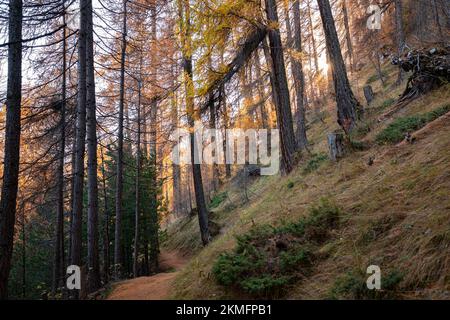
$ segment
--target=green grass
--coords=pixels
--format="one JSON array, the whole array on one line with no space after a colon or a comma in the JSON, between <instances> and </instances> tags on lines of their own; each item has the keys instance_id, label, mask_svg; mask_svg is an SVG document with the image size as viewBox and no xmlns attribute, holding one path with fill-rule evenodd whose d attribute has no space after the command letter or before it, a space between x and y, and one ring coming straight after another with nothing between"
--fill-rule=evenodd
<instances>
[{"instance_id":1,"label":"green grass","mask_svg":"<svg viewBox=\"0 0 450 320\"><path fill-rule=\"evenodd\" d=\"M392 123L385 129L376 136L376 142L379 144L388 144L401 142L405 137L407 133L411 133L420 129L424 127L426 124L435 120L446 113L450 112L450 105L447 105L425 114L406 117L400 118L396 120Z\"/></svg>"}]
</instances>

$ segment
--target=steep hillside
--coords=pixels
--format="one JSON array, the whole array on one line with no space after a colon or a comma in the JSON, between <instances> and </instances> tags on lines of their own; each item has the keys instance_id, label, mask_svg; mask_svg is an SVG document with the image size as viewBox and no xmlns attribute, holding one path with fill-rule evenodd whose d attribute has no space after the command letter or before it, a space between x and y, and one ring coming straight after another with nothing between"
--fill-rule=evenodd
<instances>
[{"instance_id":1,"label":"steep hillside","mask_svg":"<svg viewBox=\"0 0 450 320\"><path fill-rule=\"evenodd\" d=\"M372 83L377 99L367 108L365 119L353 137L355 150L338 163L332 163L326 158L327 150L326 134L337 128L332 103L324 115L324 121L313 120L308 133L312 142L311 155L303 155L301 163L289 177L264 177L253 182L248 189L248 203L242 196L242 191L232 183L226 185L216 201L211 217L221 228L220 235L206 248L201 247L196 218L181 220L170 227L167 247L196 253L189 264L178 276L172 288L172 297L185 299L254 298L252 294L236 285L222 286L217 282L217 272L212 271L220 254L233 251L237 243L235 237L252 233L257 226L269 225L279 227L309 216L311 207L316 206L324 199L340 210L340 224L330 229L328 238L314 244L314 259L310 259L307 273L298 274L277 293L276 297L292 299L361 298L374 298L360 289L366 278L366 270L369 265L379 265L385 278L393 285L377 298L397 297L402 298L450 298L450 113L450 85L445 86L417 100L380 122L380 117L388 111L404 87L392 87L397 73L394 67L386 64L384 71L388 77L388 84L383 88L373 75L374 71L367 68L357 76L367 75L365 80L358 84L358 93L366 83ZM406 132L414 133L411 143L401 142Z\"/></svg>"}]
</instances>

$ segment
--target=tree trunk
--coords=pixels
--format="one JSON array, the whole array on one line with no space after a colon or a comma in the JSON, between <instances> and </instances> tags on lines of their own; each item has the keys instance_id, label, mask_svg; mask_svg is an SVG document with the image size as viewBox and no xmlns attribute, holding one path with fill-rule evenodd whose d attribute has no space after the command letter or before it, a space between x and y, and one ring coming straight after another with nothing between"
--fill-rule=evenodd
<instances>
[{"instance_id":1,"label":"tree trunk","mask_svg":"<svg viewBox=\"0 0 450 320\"><path fill-rule=\"evenodd\" d=\"M373 55L374 58L370 57L369 59L370 59L375 68L379 79L383 86L387 85L386 84L386 81L385 81L381 66L380 56L380 52L377 50Z\"/></svg>"},{"instance_id":2,"label":"tree trunk","mask_svg":"<svg viewBox=\"0 0 450 320\"><path fill-rule=\"evenodd\" d=\"M7 96L6 105L6 120L4 154L3 184L2 186L0 208L0 300L8 299L8 279L10 270L13 247L14 230L16 211L16 206L18 187L20 148L21 112L21 92L22 84L21 80L22 70L22 27L23 13L22 0L9 0L9 6L10 10L9 15L9 31L8 62Z\"/></svg>"},{"instance_id":3,"label":"tree trunk","mask_svg":"<svg viewBox=\"0 0 450 320\"><path fill-rule=\"evenodd\" d=\"M78 95L77 116L76 139L75 171L73 179L73 198L72 211L71 250L71 265L82 266L82 226L83 204L84 178L84 161L85 153L86 131L87 89L86 83L87 77L86 73L87 55L87 42L88 0L80 0L80 26L78 44ZM74 293L73 298L77 298L79 293Z\"/></svg>"},{"instance_id":4,"label":"tree trunk","mask_svg":"<svg viewBox=\"0 0 450 320\"><path fill-rule=\"evenodd\" d=\"M204 246L208 245L211 239L210 238L208 223L208 213L205 201L202 177L201 168L198 159L197 149L201 149L201 146L197 146L194 130L195 122L196 118L199 119L199 114L195 110L193 74L192 55L191 48L192 44L191 36L190 5L188 0L182 0L182 4L179 5L180 19L182 21L182 39L183 63L185 76L186 106L186 111L188 119L188 124L191 131L190 136L191 158L194 183L195 196L197 205L200 230L202 242Z\"/></svg>"},{"instance_id":5,"label":"tree trunk","mask_svg":"<svg viewBox=\"0 0 450 320\"><path fill-rule=\"evenodd\" d=\"M101 285L99 260L98 239L98 179L97 174L98 170L97 151L97 136L96 129L97 125L96 110L94 55L93 22L93 13L92 0L89 0L87 11L87 24L86 48L87 52L86 73L87 79L86 83L87 91L87 134L88 156L88 224L88 239L87 243L88 249L88 272L87 276L88 290L88 294L97 291Z\"/></svg>"},{"instance_id":6,"label":"tree trunk","mask_svg":"<svg viewBox=\"0 0 450 320\"><path fill-rule=\"evenodd\" d=\"M315 72L313 73L311 69L311 72L312 76L312 80L314 80L319 73L320 72L319 67L318 57L317 44L316 38L314 32L314 26L312 18L311 4L311 0L307 0L308 20L310 29L311 39L311 43L313 55L314 67ZM315 93L314 87L313 90L313 97L314 95L318 96ZM320 89L319 87L319 94L321 94ZM310 82L313 83L313 81Z\"/></svg>"},{"instance_id":7,"label":"tree trunk","mask_svg":"<svg viewBox=\"0 0 450 320\"><path fill-rule=\"evenodd\" d=\"M124 127L124 109L125 87L125 69L127 40L127 4L128 0L123 0L123 15L122 38L121 63L120 76L120 91L119 108L118 131L117 169L116 188L116 212L115 235L114 260L114 275L115 279L119 279L122 277L123 261L122 235L122 215L123 181L123 163Z\"/></svg>"},{"instance_id":8,"label":"tree trunk","mask_svg":"<svg viewBox=\"0 0 450 320\"><path fill-rule=\"evenodd\" d=\"M292 171L294 163L294 156L296 149L295 137L293 127L293 122L290 101L288 84L287 79L280 32L278 29L269 29L269 36L273 73L273 88L276 90L272 93L276 96L276 106L277 120L280 137L281 165L281 170L283 174L288 174ZM275 0L265 0L267 19L276 26L279 22L276 3Z\"/></svg>"},{"instance_id":9,"label":"tree trunk","mask_svg":"<svg viewBox=\"0 0 450 320\"><path fill-rule=\"evenodd\" d=\"M159 268L158 257L159 250L158 227L159 222L158 215L158 195L156 191L158 189L157 172L159 172L158 163L157 131L158 129L158 101L156 98L156 90L154 90L154 97L152 100L150 108L151 125L150 134L150 156L155 173L152 177L152 184L154 192L152 196L154 205L150 215L150 231L148 234L150 237L149 241L150 247L150 254L149 258L150 262L150 270L153 272L157 272ZM157 19L156 21L157 14L157 4L155 3L150 6L151 24L151 39L153 44L153 48L156 48L157 42ZM156 67L156 61L152 61L154 66L152 74L153 82L155 83L159 80L157 75L158 71Z\"/></svg>"},{"instance_id":10,"label":"tree trunk","mask_svg":"<svg viewBox=\"0 0 450 320\"><path fill-rule=\"evenodd\" d=\"M133 266L133 271L134 277L138 277L139 275L138 271L139 261L138 262L139 254L139 245L140 223L140 216L141 212L140 207L140 192L141 156L141 92L141 78L138 81L138 94L137 117L137 134L136 157L136 172L135 195L135 226L134 243ZM142 56L141 58L141 67L142 65Z\"/></svg>"},{"instance_id":11,"label":"tree trunk","mask_svg":"<svg viewBox=\"0 0 450 320\"><path fill-rule=\"evenodd\" d=\"M296 129L296 137L298 149L302 150L306 148L308 144L306 129L306 106L305 83L305 79L302 60L294 57L291 62L292 72L296 93L296 100L297 108L295 114L295 118L297 126ZM301 23L300 0L296 0L293 5L294 28L293 49L298 53L303 53L302 38Z\"/></svg>"},{"instance_id":12,"label":"tree trunk","mask_svg":"<svg viewBox=\"0 0 450 320\"><path fill-rule=\"evenodd\" d=\"M65 117L66 107L66 76L67 60L66 53L67 49L66 32L66 27L63 27L62 37L62 82L61 95L60 128L60 145L57 174L57 212L54 252L54 260L52 286L52 296L54 297L58 288L62 288L64 284L63 280L65 275L64 268L64 171L65 157L66 135L66 121ZM62 22L64 26L66 23L65 0L62 0Z\"/></svg>"},{"instance_id":13,"label":"tree trunk","mask_svg":"<svg viewBox=\"0 0 450 320\"><path fill-rule=\"evenodd\" d=\"M110 272L110 249L109 251L110 246L109 225L110 221L107 195L106 178L105 163L103 151L103 147L100 147L101 164L102 178L102 184L104 204L104 222L103 245L103 273L104 281L106 284L109 280Z\"/></svg>"},{"instance_id":14,"label":"tree trunk","mask_svg":"<svg viewBox=\"0 0 450 320\"><path fill-rule=\"evenodd\" d=\"M360 115L360 111L361 107L354 95L349 82L345 65L342 55L335 24L329 0L318 0L319 8L322 20L326 41L327 51L329 55L334 83L338 113L338 122L347 134L353 130Z\"/></svg>"},{"instance_id":15,"label":"tree trunk","mask_svg":"<svg viewBox=\"0 0 450 320\"><path fill-rule=\"evenodd\" d=\"M25 211L22 207L22 298L25 299L26 297L26 224Z\"/></svg>"},{"instance_id":16,"label":"tree trunk","mask_svg":"<svg viewBox=\"0 0 450 320\"><path fill-rule=\"evenodd\" d=\"M212 179L213 191L216 192L218 191L220 183L219 178L220 180L220 174L217 161L217 152L216 150L213 156L215 160L214 161L212 168ZM210 104L209 112L210 114L210 127L212 130L216 130L217 125L216 124L216 113L217 115L216 105L214 101L213 100ZM214 135L212 138L211 136L211 144L216 144L216 149L220 147L217 143L217 139Z\"/></svg>"},{"instance_id":17,"label":"tree trunk","mask_svg":"<svg viewBox=\"0 0 450 320\"><path fill-rule=\"evenodd\" d=\"M402 0L394 0L395 8L395 12L396 34L397 46L398 52L398 56L401 57L403 53L406 43L404 30L403 19L403 9ZM404 74L403 69L399 68L398 78L396 84L400 85L403 80Z\"/></svg>"},{"instance_id":18,"label":"tree trunk","mask_svg":"<svg viewBox=\"0 0 450 320\"><path fill-rule=\"evenodd\" d=\"M181 172L180 165L173 163L172 165L173 187L173 209L174 213L178 216L182 213L181 202L182 202L181 195ZM172 98L172 125L174 130L178 130L179 123L178 122L178 97L176 92L174 92ZM174 80L172 84L175 87L175 80L176 74L175 70L172 70L172 76Z\"/></svg>"},{"instance_id":19,"label":"tree trunk","mask_svg":"<svg viewBox=\"0 0 450 320\"><path fill-rule=\"evenodd\" d=\"M256 77L258 94L260 99L259 104L259 109L261 116L262 127L263 129L267 129L269 128L267 112L266 113L265 103L265 99L264 78L262 77L261 70L261 66L260 59L259 50L257 50L254 57L255 63L255 75Z\"/></svg>"},{"instance_id":20,"label":"tree trunk","mask_svg":"<svg viewBox=\"0 0 450 320\"><path fill-rule=\"evenodd\" d=\"M72 241L73 219L73 204L75 196L75 191L74 187L75 179L74 179L76 171L76 159L77 151L76 134L75 135L75 139L72 144L72 148L71 153L72 151L71 160L71 176L72 178L70 179L71 183L70 189L70 211L69 238L68 247L67 260L70 264L72 253ZM76 122L74 126L74 131L76 132Z\"/></svg>"},{"instance_id":21,"label":"tree trunk","mask_svg":"<svg viewBox=\"0 0 450 320\"><path fill-rule=\"evenodd\" d=\"M342 10L343 14L345 31L347 48L347 53L349 62L350 70L353 74L354 69L354 65L353 46L352 39L351 35L349 18L346 0L342 0Z\"/></svg>"},{"instance_id":22,"label":"tree trunk","mask_svg":"<svg viewBox=\"0 0 450 320\"><path fill-rule=\"evenodd\" d=\"M223 149L224 155L228 154L227 153L227 148L228 144L227 137L227 130L229 129L230 125L230 118L228 112L228 108L225 93L225 87L226 86L222 85L220 91L221 89L221 98L220 100L222 105L221 109L223 110L223 120L224 132ZM225 165L225 169L226 179L230 179L231 177L231 164L227 162L227 158L226 156L224 157Z\"/></svg>"}]
</instances>

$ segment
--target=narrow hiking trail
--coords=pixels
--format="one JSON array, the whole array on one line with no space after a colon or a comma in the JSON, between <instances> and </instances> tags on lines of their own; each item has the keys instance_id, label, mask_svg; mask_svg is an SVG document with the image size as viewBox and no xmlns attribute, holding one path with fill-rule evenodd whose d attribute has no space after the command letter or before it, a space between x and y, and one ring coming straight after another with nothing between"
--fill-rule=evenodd
<instances>
[{"instance_id":1,"label":"narrow hiking trail","mask_svg":"<svg viewBox=\"0 0 450 320\"><path fill-rule=\"evenodd\" d=\"M121 282L114 285L112 292L108 297L107 300L163 300L169 298L170 289L172 282L178 274L178 271L184 267L188 261L180 252L162 252L160 255L160 266L163 272L149 277L142 277ZM172 270L176 270L173 272L169 272Z\"/></svg>"}]
</instances>

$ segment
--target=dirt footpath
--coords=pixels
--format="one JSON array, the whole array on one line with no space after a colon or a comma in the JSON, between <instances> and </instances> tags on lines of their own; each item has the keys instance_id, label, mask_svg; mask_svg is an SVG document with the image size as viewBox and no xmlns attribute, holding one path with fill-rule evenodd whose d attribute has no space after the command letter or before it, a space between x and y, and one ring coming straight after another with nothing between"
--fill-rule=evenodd
<instances>
[{"instance_id":1,"label":"dirt footpath","mask_svg":"<svg viewBox=\"0 0 450 320\"><path fill-rule=\"evenodd\" d=\"M178 252L162 252L160 256L160 264L161 268L165 272L148 277L142 277L118 283L114 286L112 293L108 296L107 300L163 300L168 299L171 285L173 281L178 274L178 271L184 267L187 263L189 261ZM170 272L171 270L175 270L175 272Z\"/></svg>"}]
</instances>

